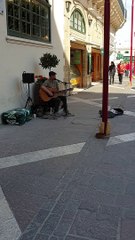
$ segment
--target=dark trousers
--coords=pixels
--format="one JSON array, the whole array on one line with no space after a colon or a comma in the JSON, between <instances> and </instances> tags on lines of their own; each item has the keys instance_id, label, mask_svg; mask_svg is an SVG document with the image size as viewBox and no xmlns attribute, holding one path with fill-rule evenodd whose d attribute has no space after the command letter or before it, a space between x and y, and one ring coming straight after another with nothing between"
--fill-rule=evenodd
<instances>
[{"instance_id":1,"label":"dark trousers","mask_svg":"<svg viewBox=\"0 0 135 240\"><path fill-rule=\"evenodd\" d=\"M114 74L110 74L110 85L111 83L114 84Z\"/></svg>"},{"instance_id":2,"label":"dark trousers","mask_svg":"<svg viewBox=\"0 0 135 240\"><path fill-rule=\"evenodd\" d=\"M58 112L60 103L60 98L58 97L54 98L53 98L50 100L48 102L49 107L52 107L53 109L53 110L54 113Z\"/></svg>"},{"instance_id":3,"label":"dark trousers","mask_svg":"<svg viewBox=\"0 0 135 240\"><path fill-rule=\"evenodd\" d=\"M119 73L118 75L119 79L119 83L122 84L123 76L124 75Z\"/></svg>"},{"instance_id":4,"label":"dark trousers","mask_svg":"<svg viewBox=\"0 0 135 240\"><path fill-rule=\"evenodd\" d=\"M62 107L65 113L68 113L67 101L67 97L65 96L59 96L59 98L62 103Z\"/></svg>"}]
</instances>

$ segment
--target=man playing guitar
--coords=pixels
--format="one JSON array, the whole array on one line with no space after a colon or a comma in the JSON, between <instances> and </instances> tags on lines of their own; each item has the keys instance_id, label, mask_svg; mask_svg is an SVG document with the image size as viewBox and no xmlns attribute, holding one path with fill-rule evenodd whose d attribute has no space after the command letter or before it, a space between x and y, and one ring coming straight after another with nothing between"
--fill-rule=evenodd
<instances>
[{"instance_id":1,"label":"man playing guitar","mask_svg":"<svg viewBox=\"0 0 135 240\"><path fill-rule=\"evenodd\" d=\"M49 107L52 107L54 110L54 114L57 115L59 108L61 100L62 101L62 105L64 113L64 116L68 116L70 114L67 107L67 100L66 96L58 95L57 94L59 91L59 87L58 82L56 78L56 73L52 71L50 71L49 74L49 79L48 79L42 84L40 92L40 96L42 99L43 100L48 102Z\"/></svg>"}]
</instances>

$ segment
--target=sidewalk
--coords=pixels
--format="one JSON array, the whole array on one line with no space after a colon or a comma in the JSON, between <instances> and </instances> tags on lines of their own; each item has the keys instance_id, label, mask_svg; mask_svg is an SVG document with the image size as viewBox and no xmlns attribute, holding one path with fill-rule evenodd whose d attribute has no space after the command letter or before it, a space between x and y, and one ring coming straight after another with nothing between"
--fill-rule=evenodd
<instances>
[{"instance_id":1,"label":"sidewalk","mask_svg":"<svg viewBox=\"0 0 135 240\"><path fill-rule=\"evenodd\" d=\"M98 112L101 108L102 104L102 84L98 84L68 98L70 109L76 116L67 119L61 118L57 120L38 119L34 119L23 126L0 126L0 144L1 148L0 155L0 238L2 240L135 240L135 163L134 150L135 132L134 128L135 124L134 109L134 86L131 91L126 80L121 87L117 83L109 87L109 105L112 107L123 107L128 114L110 119L111 129L111 134L110 139L96 139L95 135L98 131L98 126L101 121Z\"/></svg>"}]
</instances>

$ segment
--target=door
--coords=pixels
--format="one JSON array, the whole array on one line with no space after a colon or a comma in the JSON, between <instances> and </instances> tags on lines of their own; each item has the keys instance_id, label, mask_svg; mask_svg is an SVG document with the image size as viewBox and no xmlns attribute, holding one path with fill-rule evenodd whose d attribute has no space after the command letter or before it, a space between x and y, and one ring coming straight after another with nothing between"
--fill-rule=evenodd
<instances>
[{"instance_id":1,"label":"door","mask_svg":"<svg viewBox=\"0 0 135 240\"><path fill-rule=\"evenodd\" d=\"M94 49L92 49L92 81L97 81L101 80L101 55L100 50Z\"/></svg>"}]
</instances>

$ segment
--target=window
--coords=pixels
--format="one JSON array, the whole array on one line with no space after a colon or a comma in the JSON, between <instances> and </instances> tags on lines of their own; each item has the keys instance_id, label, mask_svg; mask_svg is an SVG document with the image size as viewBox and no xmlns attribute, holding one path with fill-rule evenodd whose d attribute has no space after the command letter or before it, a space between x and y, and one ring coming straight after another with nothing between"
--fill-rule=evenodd
<instances>
[{"instance_id":1,"label":"window","mask_svg":"<svg viewBox=\"0 0 135 240\"><path fill-rule=\"evenodd\" d=\"M50 6L47 0L7 0L7 31L8 35L24 38L29 39L35 40L39 41L50 42Z\"/></svg>"},{"instance_id":2,"label":"window","mask_svg":"<svg viewBox=\"0 0 135 240\"><path fill-rule=\"evenodd\" d=\"M89 75L92 71L92 58L91 53L88 53L87 64L88 62L87 69L87 74Z\"/></svg>"},{"instance_id":3,"label":"window","mask_svg":"<svg viewBox=\"0 0 135 240\"><path fill-rule=\"evenodd\" d=\"M79 10L75 10L72 14L70 20L70 27L77 31L82 33L85 34L85 32L86 32L84 19L82 15Z\"/></svg>"}]
</instances>

